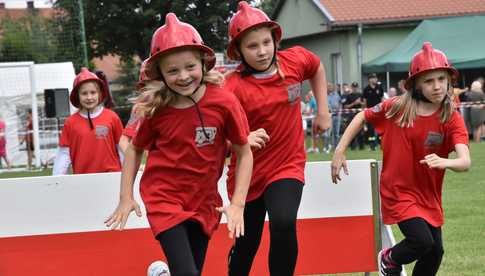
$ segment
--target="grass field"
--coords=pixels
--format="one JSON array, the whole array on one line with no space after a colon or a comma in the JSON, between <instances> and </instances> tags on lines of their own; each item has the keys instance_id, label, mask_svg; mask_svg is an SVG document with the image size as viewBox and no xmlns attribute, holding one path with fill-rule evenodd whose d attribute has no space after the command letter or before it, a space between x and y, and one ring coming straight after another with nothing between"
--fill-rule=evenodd
<instances>
[{"instance_id":1,"label":"grass field","mask_svg":"<svg viewBox=\"0 0 485 276\"><path fill-rule=\"evenodd\" d=\"M445 212L445 223L443 230L445 253L439 274L441 276L476 276L485 275L485 143L471 145L472 168L466 173L456 173L448 171L445 178L443 201ZM367 150L360 151L348 151L347 159L381 159L381 153ZM36 176L50 175L50 170L36 172L25 172L1 173L0 178ZM322 154L309 154L308 161L330 160L331 156ZM398 229L394 227L394 233L398 241L402 239ZM411 276L412 265L405 268ZM364 275L361 273L339 274L340 275ZM377 275L376 272L370 275Z\"/></svg>"}]
</instances>

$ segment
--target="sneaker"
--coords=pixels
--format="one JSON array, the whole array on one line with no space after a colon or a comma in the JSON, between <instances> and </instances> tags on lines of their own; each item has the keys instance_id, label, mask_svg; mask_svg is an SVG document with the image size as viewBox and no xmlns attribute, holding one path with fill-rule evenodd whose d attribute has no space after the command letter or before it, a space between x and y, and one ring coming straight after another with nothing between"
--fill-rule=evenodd
<instances>
[{"instance_id":1,"label":"sneaker","mask_svg":"<svg viewBox=\"0 0 485 276\"><path fill-rule=\"evenodd\" d=\"M390 248L386 248L381 250L378 255L378 271L380 276L400 276L402 270L402 266L392 263L388 258L390 252Z\"/></svg>"},{"instance_id":2,"label":"sneaker","mask_svg":"<svg viewBox=\"0 0 485 276\"><path fill-rule=\"evenodd\" d=\"M159 260L154 262L148 267L147 274L147 276L170 276L170 274L168 266L165 262Z\"/></svg>"},{"instance_id":3,"label":"sneaker","mask_svg":"<svg viewBox=\"0 0 485 276\"><path fill-rule=\"evenodd\" d=\"M313 153L314 151L314 149L310 147L310 148L307 149L307 153Z\"/></svg>"}]
</instances>

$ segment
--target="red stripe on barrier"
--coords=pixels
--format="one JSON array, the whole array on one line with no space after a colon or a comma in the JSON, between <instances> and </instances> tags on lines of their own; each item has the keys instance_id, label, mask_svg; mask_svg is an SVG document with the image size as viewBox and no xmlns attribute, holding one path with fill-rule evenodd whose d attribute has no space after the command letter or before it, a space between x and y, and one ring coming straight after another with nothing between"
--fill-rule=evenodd
<instances>
[{"instance_id":1,"label":"red stripe on barrier","mask_svg":"<svg viewBox=\"0 0 485 276\"><path fill-rule=\"evenodd\" d=\"M84 276L89 275L98 276L138 276L146 274L146 269L151 262L163 257L158 242L154 240L148 228L120 231L107 231L48 235L5 238L0 238L0 275L5 276L27 275L56 276ZM299 254L296 275L372 271L376 270L376 261L373 238L373 216L312 219L298 219ZM227 275L227 256L232 240L228 239L225 225L221 225L211 240L203 274L212 276ZM251 275L268 275L267 260L269 241L267 225L266 224L259 252L254 262Z\"/></svg>"}]
</instances>

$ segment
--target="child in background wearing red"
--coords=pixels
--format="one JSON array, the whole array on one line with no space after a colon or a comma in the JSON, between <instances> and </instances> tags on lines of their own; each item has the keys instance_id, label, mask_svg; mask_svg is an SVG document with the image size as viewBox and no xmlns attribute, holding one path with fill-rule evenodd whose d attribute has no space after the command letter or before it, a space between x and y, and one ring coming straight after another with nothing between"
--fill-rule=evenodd
<instances>
[{"instance_id":1,"label":"child in background wearing red","mask_svg":"<svg viewBox=\"0 0 485 276\"><path fill-rule=\"evenodd\" d=\"M122 130L122 124L117 114L107 108L104 107L104 100L108 98L107 84L102 81L96 74L92 73L86 68L82 68L80 73L75 78L72 91L70 95L70 102L80 110L66 119L62 130L58 152L54 162L53 175L59 175L66 174L70 165L74 174L110 172L121 171L121 154L119 151L118 144Z\"/></svg>"}]
</instances>

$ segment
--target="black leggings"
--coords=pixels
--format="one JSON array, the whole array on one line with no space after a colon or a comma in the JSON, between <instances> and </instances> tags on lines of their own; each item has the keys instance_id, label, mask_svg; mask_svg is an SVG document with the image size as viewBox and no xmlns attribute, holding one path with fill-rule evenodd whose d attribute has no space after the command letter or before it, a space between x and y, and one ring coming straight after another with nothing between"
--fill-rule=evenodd
<instances>
[{"instance_id":1,"label":"black leggings","mask_svg":"<svg viewBox=\"0 0 485 276\"><path fill-rule=\"evenodd\" d=\"M270 184L262 196L253 201L247 202L244 212L245 235L237 239L229 254L229 276L245 276L249 275L254 257L258 249L261 239L266 212L268 211L270 232L269 269L271 275L276 276L292 276L295 268L298 252L298 247L296 229L296 223L297 213L300 203L302 193L303 185L300 181L293 179L282 179Z\"/></svg>"},{"instance_id":2,"label":"black leggings","mask_svg":"<svg viewBox=\"0 0 485 276\"><path fill-rule=\"evenodd\" d=\"M208 244L208 237L204 234L200 225L198 222L187 220L157 235L157 239L160 243L168 262L171 276L197 276L201 275Z\"/></svg>"},{"instance_id":3,"label":"black leggings","mask_svg":"<svg viewBox=\"0 0 485 276\"><path fill-rule=\"evenodd\" d=\"M391 260L398 264L408 264L416 260L412 276L432 276L436 274L440 266L443 254L444 254L442 238L441 227L434 227L421 218L412 218L398 223L398 225L405 238L404 240L394 246L391 251Z\"/></svg>"}]
</instances>

